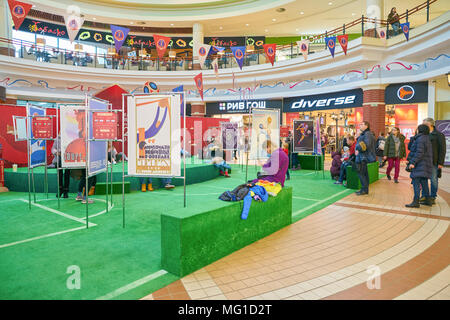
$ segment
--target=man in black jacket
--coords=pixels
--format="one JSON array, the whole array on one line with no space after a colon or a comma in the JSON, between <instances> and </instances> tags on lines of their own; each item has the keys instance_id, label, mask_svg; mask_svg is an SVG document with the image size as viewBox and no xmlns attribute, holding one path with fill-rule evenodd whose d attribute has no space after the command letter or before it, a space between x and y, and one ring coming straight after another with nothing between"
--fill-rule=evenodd
<instances>
[{"instance_id":1,"label":"man in black jacket","mask_svg":"<svg viewBox=\"0 0 450 320\"><path fill-rule=\"evenodd\" d=\"M432 176L430 180L431 184L430 193L431 200L434 205L437 194L438 186L438 171L442 170L444 162L446 151L446 145L445 136L440 132L436 130L435 126L435 122L433 118L427 118L423 120L423 124L427 125L430 129L430 138L432 146L433 160L433 167ZM422 202L426 199L421 199Z\"/></svg>"}]
</instances>

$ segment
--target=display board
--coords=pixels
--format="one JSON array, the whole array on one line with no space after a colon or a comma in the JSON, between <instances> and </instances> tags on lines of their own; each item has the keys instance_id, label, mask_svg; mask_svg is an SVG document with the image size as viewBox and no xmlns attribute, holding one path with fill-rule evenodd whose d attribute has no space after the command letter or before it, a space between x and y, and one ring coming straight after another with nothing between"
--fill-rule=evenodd
<instances>
[{"instance_id":1,"label":"display board","mask_svg":"<svg viewBox=\"0 0 450 320\"><path fill-rule=\"evenodd\" d=\"M293 120L293 152L314 152L314 120Z\"/></svg>"},{"instance_id":2,"label":"display board","mask_svg":"<svg viewBox=\"0 0 450 320\"><path fill-rule=\"evenodd\" d=\"M52 139L53 137L53 122L51 117L47 116L39 116L37 117L33 117L31 120L33 137L35 138L44 139Z\"/></svg>"},{"instance_id":3,"label":"display board","mask_svg":"<svg viewBox=\"0 0 450 320\"><path fill-rule=\"evenodd\" d=\"M279 146L280 137L279 134L279 120L280 114L278 109L266 109L262 110L258 109L252 109L252 118L251 116L252 126L250 136L250 148L249 159L255 160L260 159L266 159L270 157L266 149L269 143L271 146L271 151L276 150Z\"/></svg>"},{"instance_id":4,"label":"display board","mask_svg":"<svg viewBox=\"0 0 450 320\"><path fill-rule=\"evenodd\" d=\"M27 134L26 117L23 117L13 116L13 120L14 132L15 141L26 141L27 139Z\"/></svg>"},{"instance_id":5,"label":"display board","mask_svg":"<svg viewBox=\"0 0 450 320\"><path fill-rule=\"evenodd\" d=\"M238 123L228 122L222 122L221 124L222 140L222 149L225 150L237 150L238 144Z\"/></svg>"},{"instance_id":6,"label":"display board","mask_svg":"<svg viewBox=\"0 0 450 320\"><path fill-rule=\"evenodd\" d=\"M93 139L101 139L116 140L118 135L117 134L118 127L117 114L116 112L92 112L92 122L93 120L92 129Z\"/></svg>"},{"instance_id":7,"label":"display board","mask_svg":"<svg viewBox=\"0 0 450 320\"><path fill-rule=\"evenodd\" d=\"M181 177L181 152L180 97L177 93L172 95L148 95L128 96L127 100L128 112L128 131L129 135L128 152L128 174L142 176L162 176Z\"/></svg>"},{"instance_id":8,"label":"display board","mask_svg":"<svg viewBox=\"0 0 450 320\"><path fill-rule=\"evenodd\" d=\"M105 171L107 164L107 141L88 141L88 175L91 176ZM93 115L94 112L100 110L108 111L109 102L107 101L99 100L92 98L88 100L88 121L89 125L88 129L89 135L89 139L93 139L94 126Z\"/></svg>"},{"instance_id":9,"label":"display board","mask_svg":"<svg viewBox=\"0 0 450 320\"><path fill-rule=\"evenodd\" d=\"M30 160L29 164L31 168L47 164L46 163L46 140L34 139L33 130L29 130L30 138ZM28 105L28 128L32 128L32 118L38 116L45 116L45 110L44 108Z\"/></svg>"},{"instance_id":10,"label":"display board","mask_svg":"<svg viewBox=\"0 0 450 320\"><path fill-rule=\"evenodd\" d=\"M86 155L86 113L85 106L79 105L60 105L60 121L61 127L60 131L61 137L62 163L62 168L76 168L85 167Z\"/></svg>"},{"instance_id":11,"label":"display board","mask_svg":"<svg viewBox=\"0 0 450 320\"><path fill-rule=\"evenodd\" d=\"M446 142L446 153L444 163L446 166L450 165L450 120L436 120L436 129L443 134L444 134Z\"/></svg>"}]
</instances>

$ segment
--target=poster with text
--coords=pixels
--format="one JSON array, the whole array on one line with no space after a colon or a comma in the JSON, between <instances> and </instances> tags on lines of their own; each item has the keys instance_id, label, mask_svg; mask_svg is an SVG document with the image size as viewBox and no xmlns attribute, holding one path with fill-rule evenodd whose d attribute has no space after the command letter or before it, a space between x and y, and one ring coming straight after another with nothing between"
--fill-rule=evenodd
<instances>
[{"instance_id":1,"label":"poster with text","mask_svg":"<svg viewBox=\"0 0 450 320\"><path fill-rule=\"evenodd\" d=\"M180 95L149 95L145 96L128 97L129 133L128 155L129 159L128 166L128 174L140 176L166 176L177 177L181 176L181 140L180 99Z\"/></svg>"},{"instance_id":2,"label":"poster with text","mask_svg":"<svg viewBox=\"0 0 450 320\"><path fill-rule=\"evenodd\" d=\"M91 176L105 171L107 163L107 141L88 141L88 175ZM103 110L107 111L108 109L109 102L107 101L93 99L89 99L88 104L88 110ZM89 134L89 139L93 139L94 127L93 112L89 112L88 116L89 122L89 126L88 130Z\"/></svg>"},{"instance_id":3,"label":"poster with text","mask_svg":"<svg viewBox=\"0 0 450 320\"><path fill-rule=\"evenodd\" d=\"M42 140L32 139L34 138L32 129L29 133L30 135L30 166L31 168L47 164L46 163L46 156L45 151L46 141ZM28 124L28 128L32 128L32 121L33 117L40 116L45 116L45 109L38 107L33 106L29 106L28 112L29 112Z\"/></svg>"},{"instance_id":4,"label":"poster with text","mask_svg":"<svg viewBox=\"0 0 450 320\"><path fill-rule=\"evenodd\" d=\"M62 168L76 168L85 167L86 155L86 120L85 122L86 115L85 106L80 105L76 106L70 105L62 105L60 108L60 127L61 141L62 163Z\"/></svg>"},{"instance_id":5,"label":"poster with text","mask_svg":"<svg viewBox=\"0 0 450 320\"><path fill-rule=\"evenodd\" d=\"M238 123L228 122L222 122L221 124L222 140L222 146L223 150L237 150L238 134Z\"/></svg>"},{"instance_id":6,"label":"poster with text","mask_svg":"<svg viewBox=\"0 0 450 320\"><path fill-rule=\"evenodd\" d=\"M51 117L47 116L36 116L31 119L32 127L32 133L34 138L43 139L52 139L53 137L53 121Z\"/></svg>"},{"instance_id":7,"label":"poster with text","mask_svg":"<svg viewBox=\"0 0 450 320\"><path fill-rule=\"evenodd\" d=\"M260 159L266 159L270 157L267 148L269 145L272 152L279 148L279 143L280 139L279 132L279 110L271 109L252 109L252 126L250 138L250 150L249 159L255 160Z\"/></svg>"},{"instance_id":8,"label":"poster with text","mask_svg":"<svg viewBox=\"0 0 450 320\"><path fill-rule=\"evenodd\" d=\"M444 165L450 165L450 120L436 120L436 129L443 134L444 134L446 142L446 152L444 161Z\"/></svg>"},{"instance_id":9,"label":"poster with text","mask_svg":"<svg viewBox=\"0 0 450 320\"><path fill-rule=\"evenodd\" d=\"M313 120L293 120L293 138L294 136L293 145L293 152L314 152L314 124Z\"/></svg>"},{"instance_id":10,"label":"poster with text","mask_svg":"<svg viewBox=\"0 0 450 320\"><path fill-rule=\"evenodd\" d=\"M92 133L94 139L100 139L117 140L117 135L118 127L117 114L116 112L92 112Z\"/></svg>"}]
</instances>

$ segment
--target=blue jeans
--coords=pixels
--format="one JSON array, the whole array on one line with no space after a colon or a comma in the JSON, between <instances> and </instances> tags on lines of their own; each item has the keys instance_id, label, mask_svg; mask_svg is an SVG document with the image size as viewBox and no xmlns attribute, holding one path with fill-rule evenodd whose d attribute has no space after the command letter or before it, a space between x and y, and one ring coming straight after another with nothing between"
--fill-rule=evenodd
<instances>
[{"instance_id":1,"label":"blue jeans","mask_svg":"<svg viewBox=\"0 0 450 320\"><path fill-rule=\"evenodd\" d=\"M292 164L291 162L292 168L296 168L297 167L299 163L298 162L298 153L291 153L292 159Z\"/></svg>"},{"instance_id":2,"label":"blue jeans","mask_svg":"<svg viewBox=\"0 0 450 320\"><path fill-rule=\"evenodd\" d=\"M432 170L432 175L430 181L430 197L435 199L437 197L438 185L438 179L437 175L438 173L438 166L433 165ZM423 194L422 195L423 197Z\"/></svg>"},{"instance_id":3,"label":"blue jeans","mask_svg":"<svg viewBox=\"0 0 450 320\"><path fill-rule=\"evenodd\" d=\"M351 165L352 164L348 161L346 161L342 163L340 169L340 173L338 181L342 183L345 180L346 176L346 170L347 166Z\"/></svg>"},{"instance_id":4,"label":"blue jeans","mask_svg":"<svg viewBox=\"0 0 450 320\"><path fill-rule=\"evenodd\" d=\"M420 192L422 188L422 193L423 197L428 198L429 196L428 179L423 177L420 177L416 178L412 178L412 182L414 191L414 201L419 201L420 197Z\"/></svg>"},{"instance_id":5,"label":"blue jeans","mask_svg":"<svg viewBox=\"0 0 450 320\"><path fill-rule=\"evenodd\" d=\"M172 179L170 178L161 178L162 185L164 186L168 184L171 184Z\"/></svg>"},{"instance_id":6,"label":"blue jeans","mask_svg":"<svg viewBox=\"0 0 450 320\"><path fill-rule=\"evenodd\" d=\"M145 184L151 184L152 182L151 178L145 177L139 177L139 181L140 185Z\"/></svg>"},{"instance_id":7,"label":"blue jeans","mask_svg":"<svg viewBox=\"0 0 450 320\"><path fill-rule=\"evenodd\" d=\"M358 173L359 178L361 183L361 190L359 191L367 192L368 194L369 188L369 177L367 163L366 161L361 161L360 165L360 169Z\"/></svg>"}]
</instances>

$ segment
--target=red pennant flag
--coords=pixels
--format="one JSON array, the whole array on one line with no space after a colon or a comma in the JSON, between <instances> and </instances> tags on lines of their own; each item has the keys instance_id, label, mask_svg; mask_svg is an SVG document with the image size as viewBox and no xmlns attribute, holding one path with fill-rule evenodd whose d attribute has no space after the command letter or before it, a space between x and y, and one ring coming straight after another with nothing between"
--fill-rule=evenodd
<instances>
[{"instance_id":1,"label":"red pennant flag","mask_svg":"<svg viewBox=\"0 0 450 320\"><path fill-rule=\"evenodd\" d=\"M157 52L160 59L164 56L166 50L170 42L171 38L169 37L162 36L158 35L153 35Z\"/></svg>"},{"instance_id":2,"label":"red pennant flag","mask_svg":"<svg viewBox=\"0 0 450 320\"><path fill-rule=\"evenodd\" d=\"M203 84L202 73L201 73L194 77L194 80L197 88L199 91L202 100L203 102Z\"/></svg>"},{"instance_id":3,"label":"red pennant flag","mask_svg":"<svg viewBox=\"0 0 450 320\"><path fill-rule=\"evenodd\" d=\"M338 41L340 44L346 56L347 52L348 40L348 34L344 34L346 35L338 35L337 37Z\"/></svg>"},{"instance_id":4,"label":"red pennant flag","mask_svg":"<svg viewBox=\"0 0 450 320\"><path fill-rule=\"evenodd\" d=\"M264 49L266 56L272 65L273 67L275 58L276 52L276 44L263 44Z\"/></svg>"},{"instance_id":5,"label":"red pennant flag","mask_svg":"<svg viewBox=\"0 0 450 320\"><path fill-rule=\"evenodd\" d=\"M11 14L14 24L15 29L18 31L25 18L31 9L33 5L13 0L8 0L8 2Z\"/></svg>"}]
</instances>

